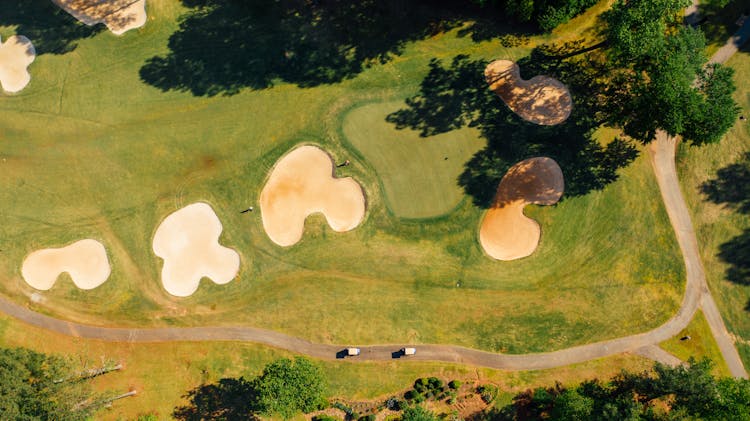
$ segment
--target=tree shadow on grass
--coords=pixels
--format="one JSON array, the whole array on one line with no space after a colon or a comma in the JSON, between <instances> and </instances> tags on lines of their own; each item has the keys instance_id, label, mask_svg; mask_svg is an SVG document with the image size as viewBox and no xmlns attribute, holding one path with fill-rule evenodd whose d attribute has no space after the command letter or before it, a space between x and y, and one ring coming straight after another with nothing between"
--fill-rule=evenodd
<instances>
[{"instance_id":1,"label":"tree shadow on grass","mask_svg":"<svg viewBox=\"0 0 750 421\"><path fill-rule=\"evenodd\" d=\"M0 26L16 26L16 34L25 36L31 40L38 55L43 54L63 54L74 50L77 46L76 41L94 36L105 28L101 25L88 26L78 21L72 16L48 0L17 0L6 6L0 14Z\"/></svg>"},{"instance_id":2,"label":"tree shadow on grass","mask_svg":"<svg viewBox=\"0 0 750 421\"><path fill-rule=\"evenodd\" d=\"M750 151L736 162L718 170L716 178L707 181L701 187L702 192L712 203L721 204L742 214L750 214ZM733 238L720 246L718 256L722 260L730 265L725 275L729 281L743 285L750 285L750 228L746 228L743 233ZM750 301L745 309L750 311Z\"/></svg>"},{"instance_id":3,"label":"tree shadow on grass","mask_svg":"<svg viewBox=\"0 0 750 421\"><path fill-rule=\"evenodd\" d=\"M616 138L603 146L594 137L597 128L609 121L610 111L617 109L617 92L606 92L610 88L601 81L609 69L585 58L570 60L582 47L578 42L557 46L536 47L530 55L518 62L524 79L540 74L554 77L567 85L573 97L573 110L568 120L562 124L553 126L541 126L523 120L510 110L497 95L490 91L484 77L484 70L488 62L459 55L447 66L434 59L417 95L407 99L407 108L392 113L386 119L400 129L407 128L419 130L422 136L430 136L467 126L477 128L487 141L487 146L472 157L457 182L479 207L490 207L501 178L512 165L526 158L537 156L547 156L556 160L564 172L566 195L575 196L601 189L618 178L617 170L630 164L639 154L632 141Z\"/></svg>"},{"instance_id":4,"label":"tree shadow on grass","mask_svg":"<svg viewBox=\"0 0 750 421\"><path fill-rule=\"evenodd\" d=\"M207 384L199 386L189 391L184 397L189 400L189 404L175 408L172 415L175 419L183 421L195 421L220 419L225 420L257 420L257 405L256 392L253 383L241 378L224 378L213 384Z\"/></svg>"},{"instance_id":5,"label":"tree shadow on grass","mask_svg":"<svg viewBox=\"0 0 750 421\"><path fill-rule=\"evenodd\" d=\"M169 38L169 54L150 58L140 70L141 80L162 90L188 91L195 95L237 94L243 88L259 89L268 88L278 80L306 87L338 82L356 75L372 64L385 62L402 53L406 43L460 26L465 20L485 16L478 7L469 2L415 0L406 2L398 0L287 0L283 1L267 0L243 1L239 0L182 0L191 10L181 18L179 29ZM490 32L502 31L501 26L485 24L477 27Z\"/></svg>"}]
</instances>

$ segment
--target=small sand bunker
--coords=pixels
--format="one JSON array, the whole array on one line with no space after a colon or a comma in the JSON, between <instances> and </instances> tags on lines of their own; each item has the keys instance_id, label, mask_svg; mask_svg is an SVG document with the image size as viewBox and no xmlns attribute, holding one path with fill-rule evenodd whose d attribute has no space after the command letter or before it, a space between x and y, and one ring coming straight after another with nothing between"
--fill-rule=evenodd
<instances>
[{"instance_id":1,"label":"small sand bunker","mask_svg":"<svg viewBox=\"0 0 750 421\"><path fill-rule=\"evenodd\" d=\"M485 78L490 87L506 104L509 108L525 120L541 125L555 125L564 122L570 115L572 108L572 98L566 86L556 79L545 76L536 76L528 80L523 80L520 75L520 70L518 65L512 61L506 60L496 60L488 65L485 70Z\"/></svg>"},{"instance_id":2,"label":"small sand bunker","mask_svg":"<svg viewBox=\"0 0 750 421\"><path fill-rule=\"evenodd\" d=\"M222 231L222 224L211 207L204 203L193 203L167 216L157 229L153 241L153 249L156 255L165 260L161 275L163 286L170 295L184 297L192 295L198 288L202 277L207 277L217 284L227 284L239 273L240 259L238 252L219 244L219 237Z\"/></svg>"},{"instance_id":3,"label":"small sand bunker","mask_svg":"<svg viewBox=\"0 0 750 421\"><path fill-rule=\"evenodd\" d=\"M11 36L4 44L0 38L0 84L3 90L10 93L20 92L30 81L31 77L27 69L30 64L35 60L36 52L30 40L24 36Z\"/></svg>"},{"instance_id":4,"label":"small sand bunker","mask_svg":"<svg viewBox=\"0 0 750 421\"><path fill-rule=\"evenodd\" d=\"M146 4L146 0L51 0L57 5L83 23L90 26L100 23L104 23L111 32L119 36L128 30L142 27L146 22L147 17L145 8Z\"/></svg>"},{"instance_id":5,"label":"small sand bunker","mask_svg":"<svg viewBox=\"0 0 750 421\"><path fill-rule=\"evenodd\" d=\"M358 226L365 214L365 197L361 186L351 178L334 178L334 163L327 153L315 146L302 146L285 155L275 166L260 196L260 205L264 229L271 240L281 246L290 246L298 242L303 235L305 219L311 214L318 212L323 213L328 223L335 231L342 232L349 231Z\"/></svg>"},{"instance_id":6,"label":"small sand bunker","mask_svg":"<svg viewBox=\"0 0 750 421\"><path fill-rule=\"evenodd\" d=\"M111 271L105 248L100 242L90 239L84 239L62 248L54 248L38 250L27 256L22 265L22 275L25 281L32 287L39 290L50 290L61 273L67 272L77 287L86 290L96 288L107 280Z\"/></svg>"},{"instance_id":7,"label":"small sand bunker","mask_svg":"<svg viewBox=\"0 0 750 421\"><path fill-rule=\"evenodd\" d=\"M528 256L533 253L539 242L541 231L538 223L522 214L524 207L528 204L550 205L556 203L563 194L564 186L562 171L556 162L550 158L538 157L524 160L511 167L500 182L493 207L486 213L480 227L480 242L487 255L499 260L512 260Z\"/></svg>"}]
</instances>

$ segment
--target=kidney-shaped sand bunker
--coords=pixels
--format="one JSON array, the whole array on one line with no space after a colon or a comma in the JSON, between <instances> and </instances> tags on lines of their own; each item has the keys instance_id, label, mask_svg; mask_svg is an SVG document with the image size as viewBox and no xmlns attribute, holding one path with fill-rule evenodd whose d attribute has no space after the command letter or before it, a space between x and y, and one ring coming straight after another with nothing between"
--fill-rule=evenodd
<instances>
[{"instance_id":1,"label":"kidney-shaped sand bunker","mask_svg":"<svg viewBox=\"0 0 750 421\"><path fill-rule=\"evenodd\" d=\"M485 70L485 78L490 87L506 104L509 108L525 120L541 125L555 125L564 122L570 115L572 108L572 99L566 86L554 78L539 75L527 80L521 79L519 66L511 60L496 60L488 65Z\"/></svg>"},{"instance_id":2,"label":"kidney-shaped sand bunker","mask_svg":"<svg viewBox=\"0 0 750 421\"><path fill-rule=\"evenodd\" d=\"M35 60L36 52L30 40L24 36L10 36L4 44L0 38L0 84L5 92L15 93L23 89L29 82L31 77L27 69L30 64Z\"/></svg>"},{"instance_id":3,"label":"kidney-shaped sand bunker","mask_svg":"<svg viewBox=\"0 0 750 421\"><path fill-rule=\"evenodd\" d=\"M93 289L105 282L109 276L111 271L105 248L100 242L90 239L84 239L61 248L53 248L37 250L28 255L22 264L22 275L25 281L32 287L39 290L50 290L61 273L67 272L76 286L81 289Z\"/></svg>"},{"instance_id":4,"label":"kidney-shaped sand bunker","mask_svg":"<svg viewBox=\"0 0 750 421\"><path fill-rule=\"evenodd\" d=\"M550 158L536 157L519 162L509 169L500 182L493 206L486 213L480 227L480 242L485 252L490 256L499 260L512 260L528 256L534 252L540 239L541 229L537 222L525 216L522 211L527 204L551 205L557 202L563 194L564 186L562 171L556 162Z\"/></svg>"},{"instance_id":5,"label":"kidney-shaped sand bunker","mask_svg":"<svg viewBox=\"0 0 750 421\"><path fill-rule=\"evenodd\" d=\"M165 290L172 295L183 297L190 296L198 289L201 278L207 277L217 284L225 284L231 281L239 271L240 259L238 252L219 244L219 237L222 231L222 224L211 207L204 203L193 203L167 216L156 230L153 241L153 249L156 255L164 260L161 277Z\"/></svg>"},{"instance_id":6,"label":"kidney-shaped sand bunker","mask_svg":"<svg viewBox=\"0 0 750 421\"><path fill-rule=\"evenodd\" d=\"M331 228L339 232L349 231L359 225L365 214L365 197L361 186L350 177L338 179L334 177L334 163L327 153L315 146L301 146L289 153L277 162L260 196L260 204L264 229L272 241L281 246L290 246L298 242L303 235L305 219L311 214L319 212L323 214Z\"/></svg>"},{"instance_id":7,"label":"kidney-shaped sand bunker","mask_svg":"<svg viewBox=\"0 0 750 421\"><path fill-rule=\"evenodd\" d=\"M139 28L146 23L147 17L145 8L146 4L146 0L53 0L53 2L84 24L91 26L103 22L112 33L119 35L131 29Z\"/></svg>"}]
</instances>

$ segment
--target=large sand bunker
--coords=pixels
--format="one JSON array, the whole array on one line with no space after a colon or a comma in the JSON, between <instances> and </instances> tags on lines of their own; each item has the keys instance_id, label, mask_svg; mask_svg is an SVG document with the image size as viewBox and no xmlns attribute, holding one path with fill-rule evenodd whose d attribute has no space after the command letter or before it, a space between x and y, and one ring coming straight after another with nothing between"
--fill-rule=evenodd
<instances>
[{"instance_id":1,"label":"large sand bunker","mask_svg":"<svg viewBox=\"0 0 750 421\"><path fill-rule=\"evenodd\" d=\"M557 202L563 194L564 184L562 172L557 163L550 158L538 157L524 160L511 167L500 182L493 207L486 213L480 227L480 242L487 255L499 260L512 260L528 256L534 252L540 239L541 229L537 222L525 216L522 211L527 204L551 205Z\"/></svg>"},{"instance_id":2,"label":"large sand bunker","mask_svg":"<svg viewBox=\"0 0 750 421\"><path fill-rule=\"evenodd\" d=\"M555 125L564 122L570 115L572 108L572 98L566 86L556 79L545 76L536 76L528 80L523 80L520 75L520 70L518 65L512 61L506 60L496 60L488 65L485 70L485 78L490 87L506 104L509 108L525 120L542 125Z\"/></svg>"},{"instance_id":3,"label":"large sand bunker","mask_svg":"<svg viewBox=\"0 0 750 421\"><path fill-rule=\"evenodd\" d=\"M5 92L15 93L23 89L29 82L31 78L27 68L35 60L36 52L30 40L24 36L11 36L4 44L0 38L0 84Z\"/></svg>"},{"instance_id":4,"label":"large sand bunker","mask_svg":"<svg viewBox=\"0 0 750 421\"><path fill-rule=\"evenodd\" d=\"M156 255L165 260L161 276L164 288L172 295L183 297L192 295L198 288L202 277L207 277L217 284L227 284L239 273L240 257L236 251L220 245L218 241L222 230L221 222L208 204L202 203L193 203L167 216L157 229L153 241L153 249Z\"/></svg>"},{"instance_id":5,"label":"large sand bunker","mask_svg":"<svg viewBox=\"0 0 750 421\"><path fill-rule=\"evenodd\" d=\"M131 29L142 27L146 22L147 17L145 8L146 4L146 0L51 0L56 4L84 24L91 26L103 22L112 33L119 35Z\"/></svg>"},{"instance_id":6,"label":"large sand bunker","mask_svg":"<svg viewBox=\"0 0 750 421\"><path fill-rule=\"evenodd\" d=\"M61 273L67 272L76 286L81 289L94 289L106 281L111 271L105 248L100 242L90 239L84 239L71 244L65 247L37 250L28 255L22 264L22 275L25 281L35 289L48 290L52 287Z\"/></svg>"},{"instance_id":7,"label":"large sand bunker","mask_svg":"<svg viewBox=\"0 0 750 421\"><path fill-rule=\"evenodd\" d=\"M365 211L365 198L361 186L351 178L336 179L333 174L334 164L331 158L327 153L315 146L302 146L285 155L275 166L260 196L260 203L263 225L271 240L282 246L290 246L298 242L303 235L305 219L311 214L318 212L323 213L328 223L335 231L344 232L355 228L363 219Z\"/></svg>"}]
</instances>

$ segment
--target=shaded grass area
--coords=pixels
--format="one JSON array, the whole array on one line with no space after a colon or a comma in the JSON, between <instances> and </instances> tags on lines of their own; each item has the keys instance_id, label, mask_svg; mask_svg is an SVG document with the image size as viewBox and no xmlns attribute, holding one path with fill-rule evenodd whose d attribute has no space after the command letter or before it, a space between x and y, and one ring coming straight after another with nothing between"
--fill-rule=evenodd
<instances>
[{"instance_id":1,"label":"shaded grass area","mask_svg":"<svg viewBox=\"0 0 750 421\"><path fill-rule=\"evenodd\" d=\"M278 358L292 356L287 352L249 343L193 343L189 342L142 344L112 343L74 338L33 328L0 315L0 346L7 347L23 346L42 352L63 354L73 359L74 363L90 367L101 366L104 361L116 361L124 364L124 369L96 378L93 385L96 390L123 392L134 389L138 392L136 396L115 402L112 407L95 414L98 420L133 419L139 415L154 413L161 419L168 419L174 407L185 403L181 397L189 390L201 384L215 382L222 378L243 376L249 378L259 375L266 364ZM317 361L322 367L328 381L330 396L353 400L365 400L383 398L403 392L419 377L437 376L446 380L459 379L466 383L476 382L492 382L498 384L503 391L511 395L526 388L539 386L556 381L572 384L594 377L606 378L617 373L620 369L643 370L651 366L650 362L639 357L622 355L557 369L522 372L508 372L450 364L423 362L362 363Z\"/></svg>"},{"instance_id":2,"label":"shaded grass area","mask_svg":"<svg viewBox=\"0 0 750 421\"><path fill-rule=\"evenodd\" d=\"M750 1L746 0L701 0L698 8L701 18L700 22L700 27L706 36L709 56L724 44L740 27L735 22L744 14L750 15Z\"/></svg>"},{"instance_id":3,"label":"shaded grass area","mask_svg":"<svg viewBox=\"0 0 750 421\"><path fill-rule=\"evenodd\" d=\"M737 169L743 167L746 155L750 149L750 125L740 120L718 144L689 149L682 145L678 151L678 171L686 201L690 206L709 286L723 316L729 332L737 337L739 351L745 365L750 365L750 352L744 342L750 339L750 321L747 308L750 301L750 287L741 275L748 262L747 248L742 249L743 239L750 226L750 215L742 211L742 192L747 186ZM734 98L742 108L742 114L748 116L750 112L750 55L746 47L727 63L736 70L735 78L738 88Z\"/></svg>"},{"instance_id":4,"label":"shaded grass area","mask_svg":"<svg viewBox=\"0 0 750 421\"><path fill-rule=\"evenodd\" d=\"M704 358L710 358L715 364L713 371L714 375L722 377L731 377L731 374L711 333L710 328L701 310L699 310L689 325L674 337L658 345L685 362L691 357L697 360ZM689 336L689 339L681 339Z\"/></svg>"},{"instance_id":5,"label":"shaded grass area","mask_svg":"<svg viewBox=\"0 0 750 421\"><path fill-rule=\"evenodd\" d=\"M343 119L342 127L343 137L357 149L366 161L370 162L382 184L387 206L397 217L412 218L436 217L447 213L457 206L464 196L456 182L465 162L485 144L474 130L466 128L426 138L420 137L418 132L411 130L397 130L385 120L386 116L404 105L402 101L367 104L349 111Z\"/></svg>"},{"instance_id":6,"label":"shaded grass area","mask_svg":"<svg viewBox=\"0 0 750 421\"><path fill-rule=\"evenodd\" d=\"M370 67L343 83L305 89L281 82L271 89L243 90L231 96L199 96L172 90L164 92L141 82L138 69L151 57L168 53L167 44L185 10L176 1L149 1L149 25L120 39L104 33L81 42L72 54L40 56L32 67L32 83L20 95L0 98L2 142L0 180L0 292L40 312L91 324L127 326L253 325L325 343L448 343L512 353L547 351L648 330L668 320L680 303L684 278L682 262L647 160L641 157L622 171L620 179L602 190L571 197L553 207L527 207L527 213L542 224L541 246L532 257L512 262L494 262L482 254L476 231L484 211L465 199L447 216L426 220L402 220L389 212L380 178L369 156L354 151L340 135L345 110L416 94L433 58L450 59L460 52L472 58L523 57L529 50L524 46L506 47L496 42L476 42L453 31L405 45L396 59ZM360 228L345 234L334 233L318 215L309 219L302 242L285 250L273 244L264 233L259 213L239 214L257 200L269 170L280 156L299 143L318 143L339 162L351 158L352 165L337 170L337 176L354 176L366 189L369 210ZM197 200L210 203L225 226L220 243L236 249L243 259L238 279L222 287L205 280L196 294L184 300L167 295L159 283L160 262L151 251L151 239L160 220L170 213ZM64 275L52 290L41 293L42 303L30 303L32 291L19 276L24 256L38 248L63 245L88 236L105 243L114 269L109 280L96 290L78 291ZM460 148L447 148L449 160L461 161ZM445 184L446 196L457 189L455 184ZM3 36L14 28L1 27Z\"/></svg>"}]
</instances>

